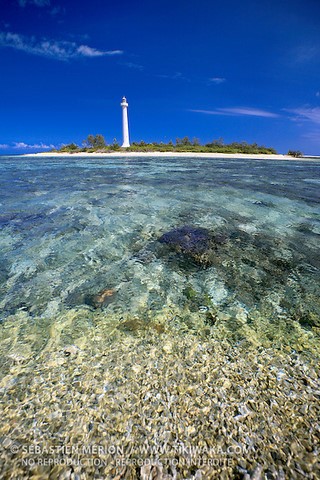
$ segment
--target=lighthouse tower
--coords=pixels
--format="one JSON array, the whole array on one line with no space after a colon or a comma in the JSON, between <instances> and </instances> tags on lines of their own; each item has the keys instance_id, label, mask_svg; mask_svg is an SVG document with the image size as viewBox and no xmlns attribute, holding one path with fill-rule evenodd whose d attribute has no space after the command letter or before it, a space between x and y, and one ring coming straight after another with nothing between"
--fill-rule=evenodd
<instances>
[{"instance_id":1,"label":"lighthouse tower","mask_svg":"<svg viewBox=\"0 0 320 480\"><path fill-rule=\"evenodd\" d=\"M123 96L121 104L122 110L122 119L123 137L123 141L122 148L130 147L129 138L128 118L127 107L128 109L128 104L125 96L124 98Z\"/></svg>"}]
</instances>

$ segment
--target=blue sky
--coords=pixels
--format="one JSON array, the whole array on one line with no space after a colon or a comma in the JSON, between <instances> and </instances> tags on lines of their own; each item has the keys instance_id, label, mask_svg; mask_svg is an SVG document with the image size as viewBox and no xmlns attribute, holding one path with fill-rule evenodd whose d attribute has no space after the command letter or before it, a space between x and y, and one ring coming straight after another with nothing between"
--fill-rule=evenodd
<instances>
[{"instance_id":1,"label":"blue sky","mask_svg":"<svg viewBox=\"0 0 320 480\"><path fill-rule=\"evenodd\" d=\"M293 148L301 150L306 154L320 154L320 0L114 0L0 0L1 13L0 22L0 93L0 154L39 151L73 141L80 144L90 134L102 133L110 144L115 137L121 143L121 99L124 94L129 102L129 120L131 141L167 141L186 136L199 138L202 144L222 137L225 142L238 141L255 142L276 148L282 154Z\"/></svg>"}]
</instances>

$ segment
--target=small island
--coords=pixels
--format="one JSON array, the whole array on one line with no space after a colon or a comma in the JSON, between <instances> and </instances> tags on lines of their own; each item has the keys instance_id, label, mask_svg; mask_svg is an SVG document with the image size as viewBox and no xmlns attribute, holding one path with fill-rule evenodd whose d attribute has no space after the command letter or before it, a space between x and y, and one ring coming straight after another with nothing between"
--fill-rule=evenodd
<instances>
[{"instance_id":1,"label":"small island","mask_svg":"<svg viewBox=\"0 0 320 480\"><path fill-rule=\"evenodd\" d=\"M122 148L115 138L112 144L107 144L104 137L100 133L95 135L89 135L86 140L82 142L82 146L72 143L64 145L59 149L53 149L50 153L69 153L67 154L92 153L107 154L119 152L154 153L196 153L200 154L205 153L225 154L270 155L278 155L277 151L273 148L260 145L256 143L250 144L244 141L240 142L224 143L223 139L221 138L205 144L201 144L198 138L194 138L191 140L186 136L182 138L177 138L174 144L171 139L168 143L160 142L154 142L148 143L142 140L139 142L134 142L128 147ZM302 152L289 150L288 155L294 157L302 157Z\"/></svg>"}]
</instances>

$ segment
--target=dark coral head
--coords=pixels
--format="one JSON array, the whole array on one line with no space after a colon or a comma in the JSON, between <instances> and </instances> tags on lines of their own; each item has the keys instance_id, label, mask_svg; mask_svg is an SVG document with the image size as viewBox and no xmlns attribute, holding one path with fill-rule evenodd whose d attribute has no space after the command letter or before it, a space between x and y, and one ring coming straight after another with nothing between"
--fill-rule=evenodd
<instances>
[{"instance_id":1,"label":"dark coral head","mask_svg":"<svg viewBox=\"0 0 320 480\"><path fill-rule=\"evenodd\" d=\"M205 251L209 248L211 237L210 231L204 228L200 227L186 226L174 229L166 233L159 238L159 241L164 244L166 244L173 249L179 251L187 253L201 253Z\"/></svg>"}]
</instances>

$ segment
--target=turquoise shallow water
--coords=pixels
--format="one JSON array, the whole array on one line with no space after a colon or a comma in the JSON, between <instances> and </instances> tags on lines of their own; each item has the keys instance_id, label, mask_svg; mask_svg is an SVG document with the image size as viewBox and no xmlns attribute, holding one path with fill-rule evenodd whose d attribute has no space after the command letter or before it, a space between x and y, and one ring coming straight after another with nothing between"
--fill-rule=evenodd
<instances>
[{"instance_id":1,"label":"turquoise shallow water","mask_svg":"<svg viewBox=\"0 0 320 480\"><path fill-rule=\"evenodd\" d=\"M0 478L83 479L244 479L319 478L318 448L319 442L320 227L320 161L295 161L171 158L71 158L22 157L0 157L0 404L2 421L0 428Z\"/></svg>"},{"instance_id":2,"label":"turquoise shallow water","mask_svg":"<svg viewBox=\"0 0 320 480\"><path fill-rule=\"evenodd\" d=\"M315 162L215 159L77 158L2 157L0 162L1 250L0 302L3 318L20 310L45 317L86 303L89 296L107 289L115 289L117 293L105 306L109 311L134 313L146 309L157 310L168 304L183 307L190 301L184 293L190 287L199 297L195 304L208 297L214 304L223 307L240 306L247 311L266 301L294 315L302 309L308 295L318 298L320 221L319 200L320 164ZM223 233L231 239L226 247L219 248L215 264L203 270L171 252L159 252L158 239L163 233L185 225L202 226L216 233ZM305 326L310 327L313 321L301 312ZM319 314L318 305L310 305L311 313ZM291 302L297 303L293 313Z\"/></svg>"}]
</instances>

